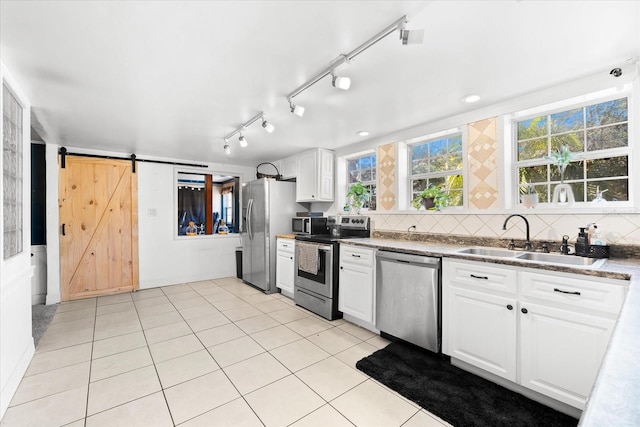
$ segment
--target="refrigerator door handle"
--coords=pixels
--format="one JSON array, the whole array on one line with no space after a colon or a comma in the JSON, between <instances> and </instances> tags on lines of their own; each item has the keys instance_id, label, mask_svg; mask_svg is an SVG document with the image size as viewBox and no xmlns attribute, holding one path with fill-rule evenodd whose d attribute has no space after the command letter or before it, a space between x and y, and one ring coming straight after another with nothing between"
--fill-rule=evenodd
<instances>
[{"instance_id":1,"label":"refrigerator door handle","mask_svg":"<svg viewBox=\"0 0 640 427\"><path fill-rule=\"evenodd\" d=\"M249 199L248 203L247 212L247 228L248 236L250 240L253 240L253 236L251 224L251 219L253 203L253 199Z\"/></svg>"}]
</instances>

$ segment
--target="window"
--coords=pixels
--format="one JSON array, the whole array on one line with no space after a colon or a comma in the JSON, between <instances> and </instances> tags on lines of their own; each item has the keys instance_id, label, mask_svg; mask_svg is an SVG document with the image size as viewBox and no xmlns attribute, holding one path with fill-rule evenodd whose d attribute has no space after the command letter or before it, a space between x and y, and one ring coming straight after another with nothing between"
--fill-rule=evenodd
<instances>
[{"instance_id":1,"label":"window","mask_svg":"<svg viewBox=\"0 0 640 427\"><path fill-rule=\"evenodd\" d=\"M555 186L561 183L561 176L556 166L551 164L547 156L566 145L575 156L574 161L568 164L563 181L571 186L576 202L588 202L594 199L598 188L602 191L606 190L605 197L608 201L629 201L629 170L628 101L627 97L615 99L536 116L514 121L515 159L517 178L521 184L525 181L534 185L541 203L550 203Z\"/></svg>"},{"instance_id":2,"label":"window","mask_svg":"<svg viewBox=\"0 0 640 427\"><path fill-rule=\"evenodd\" d=\"M229 233L239 233L239 178L227 175L207 174L201 174L189 172L177 172L177 234L181 236L190 235L194 232L198 235L223 234L225 230ZM189 228L190 222L194 222L195 230Z\"/></svg>"},{"instance_id":3,"label":"window","mask_svg":"<svg viewBox=\"0 0 640 427\"><path fill-rule=\"evenodd\" d=\"M350 186L358 182L362 182L363 186L369 189L370 195L369 200L362 206L371 210L376 210L376 191L377 175L376 154L368 154L355 158L349 159L347 167L347 192Z\"/></svg>"},{"instance_id":4,"label":"window","mask_svg":"<svg viewBox=\"0 0 640 427\"><path fill-rule=\"evenodd\" d=\"M429 139L409 145L409 169L411 192L411 199L430 185L439 187L448 192L450 197L449 206L462 206L464 202L463 186L464 182L463 169L464 168L462 134L458 132L441 137Z\"/></svg>"},{"instance_id":5,"label":"window","mask_svg":"<svg viewBox=\"0 0 640 427\"><path fill-rule=\"evenodd\" d=\"M5 260L23 252L23 150L23 108L7 86L3 84L3 103L2 107L3 121L3 231L4 244L3 255Z\"/></svg>"}]
</instances>

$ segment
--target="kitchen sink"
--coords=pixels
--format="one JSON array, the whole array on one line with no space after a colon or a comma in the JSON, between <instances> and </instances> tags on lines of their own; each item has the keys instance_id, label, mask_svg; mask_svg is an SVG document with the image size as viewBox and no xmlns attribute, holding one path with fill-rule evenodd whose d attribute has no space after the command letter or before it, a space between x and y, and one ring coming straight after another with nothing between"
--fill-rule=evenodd
<instances>
[{"instance_id":1,"label":"kitchen sink","mask_svg":"<svg viewBox=\"0 0 640 427\"><path fill-rule=\"evenodd\" d=\"M579 266L600 267L605 261L605 259L598 259L575 256L556 254L527 252L519 254L516 258L518 259L557 264L562 265Z\"/></svg>"},{"instance_id":2,"label":"kitchen sink","mask_svg":"<svg viewBox=\"0 0 640 427\"><path fill-rule=\"evenodd\" d=\"M519 254L518 252L504 249L499 249L479 247L475 247L471 248L468 248L458 251L458 253L465 254L469 254L485 256L498 257L515 257Z\"/></svg>"}]
</instances>

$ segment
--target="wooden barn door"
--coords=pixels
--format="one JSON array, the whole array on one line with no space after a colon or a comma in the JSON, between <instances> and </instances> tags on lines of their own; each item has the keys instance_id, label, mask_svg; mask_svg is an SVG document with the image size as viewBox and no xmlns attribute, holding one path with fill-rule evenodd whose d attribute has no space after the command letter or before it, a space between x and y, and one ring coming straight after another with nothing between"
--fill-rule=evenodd
<instances>
[{"instance_id":1,"label":"wooden barn door","mask_svg":"<svg viewBox=\"0 0 640 427\"><path fill-rule=\"evenodd\" d=\"M132 163L127 161L69 156L66 160L66 167L60 169L60 182L59 193L61 245L61 294L63 301L128 291L138 288L137 174L132 173Z\"/></svg>"}]
</instances>

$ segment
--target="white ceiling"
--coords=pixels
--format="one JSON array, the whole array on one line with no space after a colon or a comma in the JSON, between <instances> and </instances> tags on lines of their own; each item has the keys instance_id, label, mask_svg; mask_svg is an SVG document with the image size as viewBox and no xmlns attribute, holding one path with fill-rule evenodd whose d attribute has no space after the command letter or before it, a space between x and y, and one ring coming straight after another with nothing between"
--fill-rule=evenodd
<instances>
[{"instance_id":1,"label":"white ceiling","mask_svg":"<svg viewBox=\"0 0 640 427\"><path fill-rule=\"evenodd\" d=\"M0 1L1 28L0 44L2 60L31 100L35 127L46 141L68 146L195 160L254 166L261 161L279 159L315 146L337 148L471 110L611 68L640 55L640 1L262 1ZM337 55L349 52L406 13L409 17L409 28L426 29L423 45L402 46L394 33L357 57L342 74L352 77L352 88L345 92L332 88L328 77L294 99L307 108L303 118L290 114L285 96L327 66ZM277 129L268 135L256 121L245 133L250 147L241 149L233 137L231 157L223 155L223 137L262 110ZM471 92L483 96L478 105L463 104L460 99ZM366 139L355 135L362 128L373 132Z\"/></svg>"}]
</instances>

